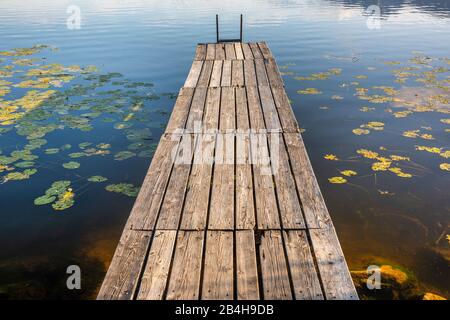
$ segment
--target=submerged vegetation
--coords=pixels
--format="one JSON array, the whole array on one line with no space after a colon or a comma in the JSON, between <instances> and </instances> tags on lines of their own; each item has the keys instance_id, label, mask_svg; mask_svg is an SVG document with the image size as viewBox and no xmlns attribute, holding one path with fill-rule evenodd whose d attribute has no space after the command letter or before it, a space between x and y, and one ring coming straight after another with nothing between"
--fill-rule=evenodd
<instances>
[{"instance_id":1,"label":"submerged vegetation","mask_svg":"<svg viewBox=\"0 0 450 320\"><path fill-rule=\"evenodd\" d=\"M72 181L67 180L55 181L45 193L34 200L34 204L39 206L51 204L54 210L64 210L73 206L77 197L85 192L80 190L90 183L104 183L109 178L98 175L85 177L78 172L83 166L83 159L100 156L106 164L138 157L148 158L152 156L156 146L151 129L159 129L165 124L166 111L148 108L148 102L161 99L154 91L152 83L127 81L120 73L101 74L95 66L64 65L59 63L52 63L48 56L56 55L58 49L45 45L37 45L30 48L19 48L0 52L0 137L3 142L0 146L0 182L4 184L33 178L50 167L55 170L58 165L62 168L61 175L73 175ZM131 184L120 182L107 186L106 190L135 197L139 189ZM130 144L120 151L121 143L116 145L112 144L112 134L94 134L86 136L81 133L94 131L98 128L116 131L113 136L122 135ZM71 143L56 143L66 136L70 138ZM174 94L162 94L170 98L174 98ZM81 141L73 143L79 135ZM85 141L86 137L91 137L92 141ZM104 141L97 141L103 137Z\"/></svg>"}]
</instances>

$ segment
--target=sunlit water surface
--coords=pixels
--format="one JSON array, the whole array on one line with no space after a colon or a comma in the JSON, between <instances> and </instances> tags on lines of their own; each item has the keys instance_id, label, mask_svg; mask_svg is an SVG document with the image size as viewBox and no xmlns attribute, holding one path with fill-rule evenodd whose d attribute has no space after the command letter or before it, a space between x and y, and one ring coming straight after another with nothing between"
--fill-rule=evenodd
<instances>
[{"instance_id":1,"label":"sunlit water surface","mask_svg":"<svg viewBox=\"0 0 450 320\"><path fill-rule=\"evenodd\" d=\"M416 145L441 148L441 154L450 149L448 125L440 120L450 118L448 101L443 101L438 111L409 113L404 117L395 117L394 112L408 110L391 102L375 103L357 97L355 88L370 88L369 94L387 95L381 91L373 91L372 86L388 86L397 89L427 86L413 77L404 83L397 82L392 70L415 65L409 59L418 56L427 61L416 72L430 71L431 65L448 67L450 48L450 5L448 1L358 1L354 0L218 1L137 1L26 1L0 0L0 51L42 44L58 47L58 51L44 50L38 55L63 65L96 66L100 73L120 73L126 81L152 83L151 92L159 99L146 99L144 106L147 118L134 126L151 130L150 144L157 143L174 102L170 94L178 91L184 81L191 63L196 43L215 41L215 14L220 13L224 36L234 37L238 31L238 14L244 14L244 41L264 40L268 42L284 75L287 91L303 133L307 149L351 269L356 270L374 263L395 264L412 271L424 290L450 297L449 256L450 172L440 169L439 165L450 161L437 153L416 150ZM47 144L39 149L38 172L26 180L0 183L0 297L5 298L94 298L103 278L135 198L105 191L105 186L109 183L128 183L140 186L151 158L137 156L121 161L114 160L114 154L127 149L130 143L123 132L99 120L92 120L94 130L88 132L67 128L50 133L45 137ZM33 202L56 180L71 180L75 191L74 206L62 211L54 211L50 205L36 206ZM360 149L375 151L381 156L400 155L411 159L394 164L413 177L400 177L391 171L373 171L370 166L374 161L356 153ZM78 150L78 142L111 143L111 155L70 159L67 154ZM0 150L7 154L23 145L24 138L13 131L0 134ZM66 290L66 266L78 264L82 271L82 290ZM75 3L81 10L81 29L67 29L67 8ZM343 69L323 80L294 79L333 68ZM346 178L346 184L331 184L329 178L342 175L340 170L354 170L358 175ZM72 150L59 153L56 158L46 155L41 149L57 147L71 143ZM403 136L403 131L420 130L419 134L430 134L434 140ZM374 19L365 10L372 3L381 6L381 16ZM108 183L87 183L85 178L94 175L108 177ZM82 164L78 170L66 170L60 163L74 160ZM383 122L383 130L373 130L363 126L372 121ZM297 90L316 88L321 94L297 94ZM368 130L370 134L356 135L351 131L356 128ZM326 154L336 155L340 161L323 159ZM437 79L449 79L449 73L444 70ZM16 98L13 91L5 100Z\"/></svg>"}]
</instances>

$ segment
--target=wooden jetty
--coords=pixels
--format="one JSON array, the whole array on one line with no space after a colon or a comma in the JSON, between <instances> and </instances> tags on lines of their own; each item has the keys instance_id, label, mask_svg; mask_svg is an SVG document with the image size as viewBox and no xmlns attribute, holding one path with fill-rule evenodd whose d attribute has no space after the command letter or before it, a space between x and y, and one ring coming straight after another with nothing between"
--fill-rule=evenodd
<instances>
[{"instance_id":1,"label":"wooden jetty","mask_svg":"<svg viewBox=\"0 0 450 320\"><path fill-rule=\"evenodd\" d=\"M195 58L183 88L179 92L170 120L158 146L99 293L97 299L358 299L343 253L312 168L276 62L266 43L235 43L199 44L196 49Z\"/></svg>"}]
</instances>

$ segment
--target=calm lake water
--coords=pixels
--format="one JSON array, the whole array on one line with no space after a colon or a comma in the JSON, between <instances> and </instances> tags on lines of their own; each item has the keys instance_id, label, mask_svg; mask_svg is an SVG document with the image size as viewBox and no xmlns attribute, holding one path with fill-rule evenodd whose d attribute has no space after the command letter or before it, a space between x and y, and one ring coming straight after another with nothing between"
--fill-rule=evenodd
<instances>
[{"instance_id":1,"label":"calm lake water","mask_svg":"<svg viewBox=\"0 0 450 320\"><path fill-rule=\"evenodd\" d=\"M0 134L0 222L0 298L94 298L103 278L134 200L131 196L104 190L110 184L127 183L131 195L142 182L152 154L170 114L174 101L173 95L183 84L192 61L196 42L215 42L215 14L220 13L223 35L232 37L238 34L239 13L244 14L244 41L268 41L282 72L295 114L304 131L303 137L351 270L360 270L371 264L390 264L409 271L423 291L450 297L449 255L450 213L449 116L450 1L395 0L363 1L354 0L218 1L201 0L153 1L132 0L62 1L0 0L0 51L12 52L12 48L29 48L39 44L52 47L36 49L31 56L0 55L0 104L6 118L6 103L14 104L31 90L55 90L57 95L34 109L24 102L30 113L2 123ZM73 264L80 265L82 272L82 290L66 290L66 267ZM12 86L29 79L33 69L54 70L48 84L23 83L17 87ZM71 181L62 191L47 196L48 204L35 205L33 200L44 195L54 181ZM67 28L67 7L77 5L81 13L81 29ZM89 182L91 176L103 176L109 181ZM62 198L63 211L51 207ZM342 184L330 183L331 177L341 177ZM71 162L80 168L68 169L61 166ZM22 59L37 58L34 62Z\"/></svg>"}]
</instances>

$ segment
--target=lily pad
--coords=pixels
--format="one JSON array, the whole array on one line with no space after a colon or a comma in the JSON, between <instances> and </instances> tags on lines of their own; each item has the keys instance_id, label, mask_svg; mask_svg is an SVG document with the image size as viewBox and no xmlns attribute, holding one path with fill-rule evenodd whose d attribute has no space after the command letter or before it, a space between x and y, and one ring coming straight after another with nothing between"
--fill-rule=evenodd
<instances>
[{"instance_id":1,"label":"lily pad","mask_svg":"<svg viewBox=\"0 0 450 320\"><path fill-rule=\"evenodd\" d=\"M92 177L88 178L88 181L97 183L106 181L108 180L107 178L102 176L97 175L95 176L90 176Z\"/></svg>"},{"instance_id":2,"label":"lily pad","mask_svg":"<svg viewBox=\"0 0 450 320\"><path fill-rule=\"evenodd\" d=\"M64 162L62 166L66 169L78 169L80 167L80 163L72 161L66 163L65 164Z\"/></svg>"},{"instance_id":3,"label":"lily pad","mask_svg":"<svg viewBox=\"0 0 450 320\"><path fill-rule=\"evenodd\" d=\"M136 197L139 191L139 187L135 187L133 184L122 183L118 183L120 184L113 184L106 186L106 190L110 192L113 192L123 194L132 197Z\"/></svg>"}]
</instances>

